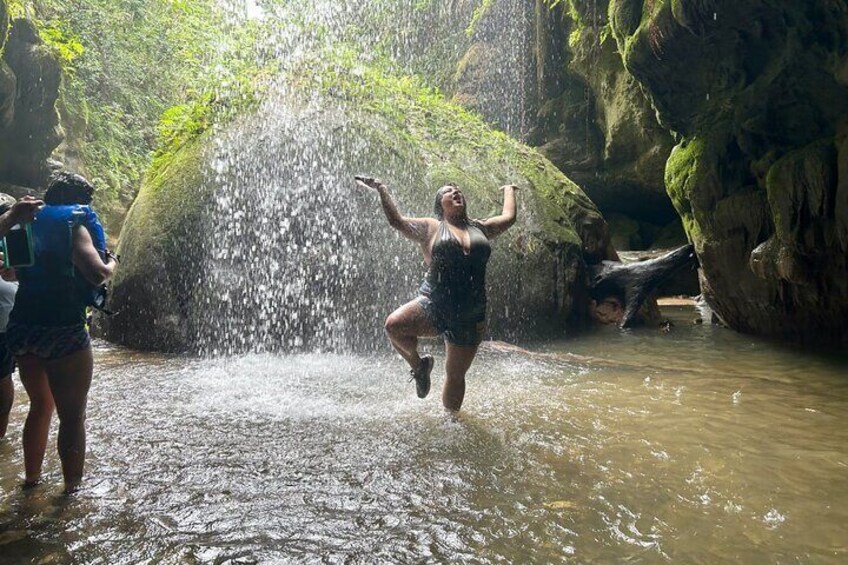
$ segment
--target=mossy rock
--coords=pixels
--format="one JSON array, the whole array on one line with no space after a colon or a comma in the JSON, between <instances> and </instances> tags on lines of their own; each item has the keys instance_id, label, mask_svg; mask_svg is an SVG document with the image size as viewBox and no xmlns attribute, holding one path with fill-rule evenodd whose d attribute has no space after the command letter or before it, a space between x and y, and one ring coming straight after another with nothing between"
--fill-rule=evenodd
<instances>
[{"instance_id":1,"label":"mossy rock","mask_svg":"<svg viewBox=\"0 0 848 565\"><path fill-rule=\"evenodd\" d=\"M137 348L217 353L247 350L386 347L382 331L384 316L413 297L425 271L418 246L399 237L385 222L376 193L355 187L354 174L369 174L386 180L402 212L416 216L431 215L434 191L447 181L457 182L465 192L473 218L499 214L502 184L520 185L518 224L494 242L488 280L490 329L494 337L515 339L545 332L574 330L586 320L584 257L606 258L609 241L604 220L583 192L536 152L484 125L481 120L407 78L396 78L376 71L317 65L289 76L288 83L253 112L208 131L159 161L127 216L119 251L123 259L115 279L112 307L120 313L106 321L108 338Z\"/></svg>"},{"instance_id":2,"label":"mossy rock","mask_svg":"<svg viewBox=\"0 0 848 565\"><path fill-rule=\"evenodd\" d=\"M0 129L0 179L27 186L43 186L49 174L47 159L64 136L56 106L62 78L61 63L40 38L34 22L23 18L18 18L13 21L4 50L0 71L0 128L5 121L7 127ZM11 103L7 98L10 92L15 92Z\"/></svg>"},{"instance_id":3,"label":"mossy rock","mask_svg":"<svg viewBox=\"0 0 848 565\"><path fill-rule=\"evenodd\" d=\"M9 13L7 4L5 0L0 0L0 56L2 56L8 32L9 20Z\"/></svg>"},{"instance_id":4,"label":"mossy rock","mask_svg":"<svg viewBox=\"0 0 848 565\"><path fill-rule=\"evenodd\" d=\"M848 90L843 71L848 44L848 6L823 0L795 3L745 2L728 3L715 0L659 0L641 3L635 0L611 0L611 12L633 10L642 4L639 25L633 30L633 18L612 18L615 35L625 66L650 96L661 122L676 133L679 140L666 165L666 187L697 252L703 270L705 294L722 319L737 330L805 342L848 344L845 318L848 313L846 201L845 139L848 126Z\"/></svg>"},{"instance_id":5,"label":"mossy rock","mask_svg":"<svg viewBox=\"0 0 848 565\"><path fill-rule=\"evenodd\" d=\"M557 80L550 80L545 86L548 92L538 117L537 135L532 140L557 166L582 187L605 215L622 214L636 220L664 224L676 217L663 183L664 165L674 143L668 131L657 122L656 113L637 81L625 68L615 40L611 35L606 0L593 3L570 0L556 4L553 8L537 6L537 10L549 10L558 33L540 34L541 38L554 44L547 49L560 50L560 57L546 60L546 72L555 73ZM629 12L641 16L641 2ZM537 45L535 51L544 52L544 46Z\"/></svg>"}]
</instances>

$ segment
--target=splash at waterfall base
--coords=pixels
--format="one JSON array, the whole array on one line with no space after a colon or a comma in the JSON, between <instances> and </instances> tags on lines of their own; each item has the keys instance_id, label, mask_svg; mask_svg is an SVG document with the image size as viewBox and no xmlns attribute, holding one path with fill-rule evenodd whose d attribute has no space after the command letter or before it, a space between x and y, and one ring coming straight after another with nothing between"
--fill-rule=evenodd
<instances>
[{"instance_id":1,"label":"splash at waterfall base","mask_svg":"<svg viewBox=\"0 0 848 565\"><path fill-rule=\"evenodd\" d=\"M585 194L539 154L483 124L479 119L411 80L360 68L349 70L333 68L331 72L303 71L272 91L257 109L196 136L150 172L125 224L120 251L124 260L114 285L113 306L119 313L105 323L108 339L137 348L210 354L301 349L366 349L385 346L382 330L384 315L413 296L425 270L416 252L387 226L372 198L354 189L353 175L365 171L390 182L402 214L424 216L430 211L433 188L452 181L465 187L471 217L488 217L500 208L498 187L512 182L523 186L520 220L495 250L488 279L490 334L501 339L518 339L536 334L574 330L587 319L588 292L585 260L600 261L611 253L606 224Z\"/></svg>"}]
</instances>

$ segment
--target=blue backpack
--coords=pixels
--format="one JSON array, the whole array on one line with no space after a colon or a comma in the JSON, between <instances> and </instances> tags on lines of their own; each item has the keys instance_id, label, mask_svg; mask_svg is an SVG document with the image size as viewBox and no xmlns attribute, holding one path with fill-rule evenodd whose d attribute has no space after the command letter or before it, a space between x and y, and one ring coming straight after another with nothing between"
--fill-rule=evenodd
<instances>
[{"instance_id":1,"label":"blue backpack","mask_svg":"<svg viewBox=\"0 0 848 565\"><path fill-rule=\"evenodd\" d=\"M104 262L107 256L106 237L103 227L97 215L89 205L46 205L38 212L32 225L33 249L35 260L34 266L17 268L19 280L34 289L45 292L50 292L54 289L65 289L71 286L75 288L80 299L85 305L104 310L106 299L106 285L92 286L72 264L73 231L79 225L89 230L95 248Z\"/></svg>"}]
</instances>

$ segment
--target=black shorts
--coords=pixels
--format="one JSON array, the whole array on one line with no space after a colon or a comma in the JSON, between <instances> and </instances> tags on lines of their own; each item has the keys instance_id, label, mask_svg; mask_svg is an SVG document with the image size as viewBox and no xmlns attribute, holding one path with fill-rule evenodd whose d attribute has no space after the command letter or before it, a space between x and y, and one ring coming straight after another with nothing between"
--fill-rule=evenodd
<instances>
[{"instance_id":1,"label":"black shorts","mask_svg":"<svg viewBox=\"0 0 848 565\"><path fill-rule=\"evenodd\" d=\"M421 295L417 299L434 327L445 340L453 345L464 347L476 347L481 343L486 331L486 320L456 321L448 320L440 312L429 297Z\"/></svg>"},{"instance_id":2,"label":"black shorts","mask_svg":"<svg viewBox=\"0 0 848 565\"><path fill-rule=\"evenodd\" d=\"M6 341L6 333L0 333L0 379L9 377L15 371L15 364L14 357L8 349Z\"/></svg>"},{"instance_id":3,"label":"black shorts","mask_svg":"<svg viewBox=\"0 0 848 565\"><path fill-rule=\"evenodd\" d=\"M7 348L13 355L18 356L32 355L45 360L53 360L61 358L86 348L90 346L90 338L85 324L77 324L69 326L38 326L11 322L7 328Z\"/></svg>"}]
</instances>

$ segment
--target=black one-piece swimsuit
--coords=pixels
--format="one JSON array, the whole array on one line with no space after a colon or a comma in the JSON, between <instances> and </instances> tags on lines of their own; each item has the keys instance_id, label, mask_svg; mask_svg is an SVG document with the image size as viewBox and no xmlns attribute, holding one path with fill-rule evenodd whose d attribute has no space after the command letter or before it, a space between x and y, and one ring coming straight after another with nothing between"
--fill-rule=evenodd
<instances>
[{"instance_id":1,"label":"black one-piece swimsuit","mask_svg":"<svg viewBox=\"0 0 848 565\"><path fill-rule=\"evenodd\" d=\"M470 253L465 253L461 243L442 220L431 251L431 262L424 281L419 290L419 301L436 329L450 342L456 345L469 347L478 345L482 338L486 316L486 269L491 250L488 238L479 226L471 223L467 226L470 242Z\"/></svg>"}]
</instances>

